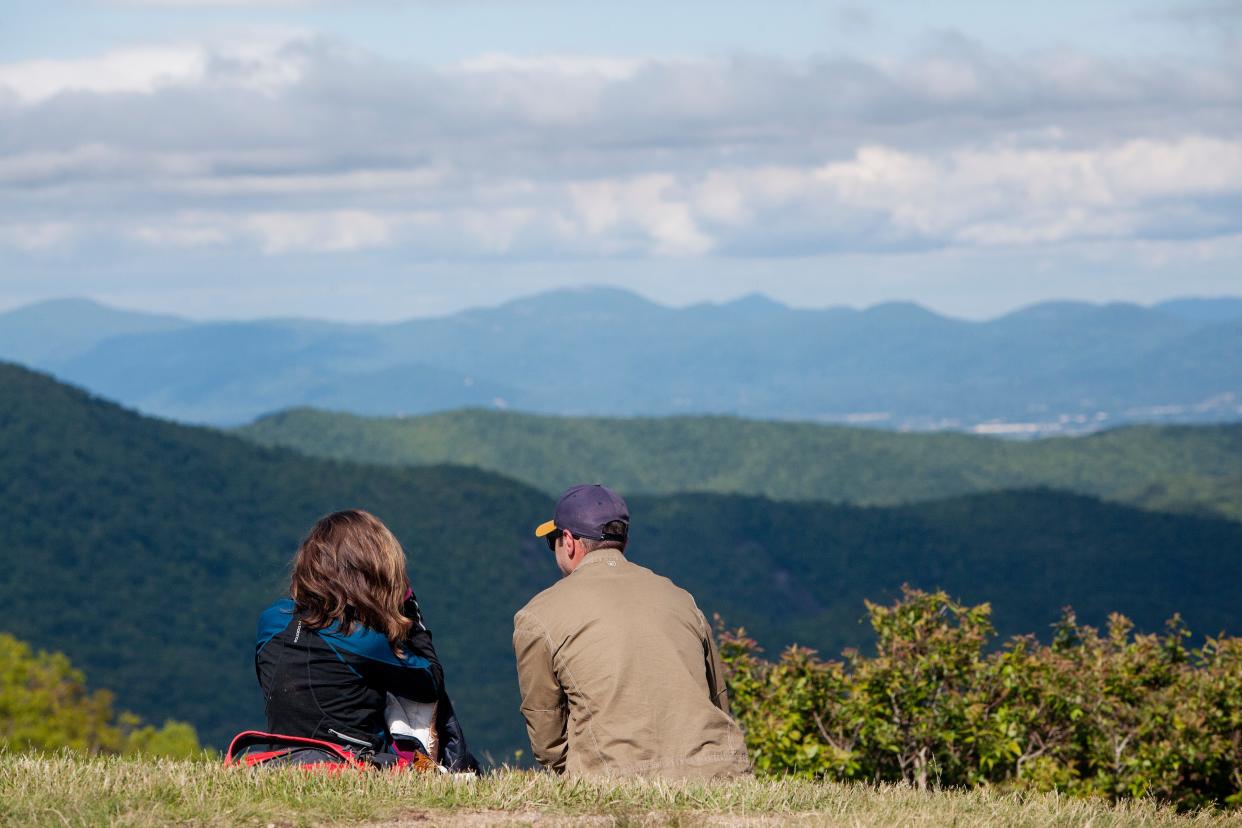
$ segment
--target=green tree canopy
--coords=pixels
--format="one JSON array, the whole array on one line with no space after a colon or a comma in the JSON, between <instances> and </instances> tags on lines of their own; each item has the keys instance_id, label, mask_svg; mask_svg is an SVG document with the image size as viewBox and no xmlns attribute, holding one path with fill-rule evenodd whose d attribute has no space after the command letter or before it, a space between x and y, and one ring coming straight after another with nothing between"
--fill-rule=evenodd
<instances>
[{"instance_id":1,"label":"green tree canopy","mask_svg":"<svg viewBox=\"0 0 1242 828\"><path fill-rule=\"evenodd\" d=\"M113 695L107 690L88 690L83 672L74 668L66 656L58 652L34 651L28 644L6 633L0 633L0 749L11 751L50 751L65 749L92 755L103 753L188 757L201 751L194 727L182 722L166 721L161 728L143 724L140 718L130 713L113 714Z\"/></svg>"}]
</instances>

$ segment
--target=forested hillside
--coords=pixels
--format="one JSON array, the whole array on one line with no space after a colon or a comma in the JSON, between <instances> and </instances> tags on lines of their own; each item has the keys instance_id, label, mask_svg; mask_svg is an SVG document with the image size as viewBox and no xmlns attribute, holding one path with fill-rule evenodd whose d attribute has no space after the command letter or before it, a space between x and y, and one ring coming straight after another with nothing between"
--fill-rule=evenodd
<instances>
[{"instance_id":1,"label":"forested hillside","mask_svg":"<svg viewBox=\"0 0 1242 828\"><path fill-rule=\"evenodd\" d=\"M262 722L252 665L253 628L258 611L283 589L288 559L303 532L323 512L346 507L368 508L390 524L409 552L412 576L446 665L450 685L475 746L498 757L523 745L510 646L512 612L557 576L550 555L530 530L550 513L553 499L532 487L487 472L459 467L395 468L310 459L287 450L256 447L230 435L148 419L15 366L0 365L0 597L7 610L1 627L39 647L61 649L99 685L115 690L118 704L156 722L170 717L192 722L207 742L218 744L233 731ZM1065 603L1075 604L1083 621L1101 623L1109 610L1123 611L1149 630L1180 609L1195 630L1238 629L1242 622L1235 589L1242 577L1242 525L1227 521L1146 512L1070 494L1034 490L971 496L902 507L873 508L710 494L630 497L635 526L631 558L670 576L695 594L703 610L749 628L771 650L793 641L828 649L865 641L862 599L891 596L904 580L924 588L943 587L969 601L993 600L1001 633L1045 631Z\"/></svg>"},{"instance_id":2,"label":"forested hillside","mask_svg":"<svg viewBox=\"0 0 1242 828\"><path fill-rule=\"evenodd\" d=\"M257 613L286 588L287 565L302 535L324 512L355 506L371 509L391 525L407 549L413 579L448 667L448 680L468 722L491 744L514 744L521 730L511 722L516 705L508 631L513 613L529 595L550 583L556 571L534 543L524 543L534 522L550 508L546 497L521 484L474 470L447 468L399 470L306 459L291 452L261 449L216 432L147 419L17 367L0 365L0 518L6 528L0 546L0 596L8 610L0 627L36 645L63 651L99 686L115 690L119 704L155 721L170 717L192 722L206 741L218 745L235 730L263 723L252 663Z\"/></svg>"},{"instance_id":3,"label":"forested hillside","mask_svg":"<svg viewBox=\"0 0 1242 828\"><path fill-rule=\"evenodd\" d=\"M1010 488L1042 485L1166 510L1218 514L1242 520L1242 424L1207 426L1132 426L1080 437L1021 442L954 433L904 433L831 425L758 421L721 417L627 418L569 418L474 410L401 418L372 418L300 408L263 418L236 433L261 444L288 446L308 454L367 462L409 465L455 462L499 472L553 493L583 478L611 481L625 490L652 493L687 491L754 494L780 499L892 504Z\"/></svg>"}]
</instances>

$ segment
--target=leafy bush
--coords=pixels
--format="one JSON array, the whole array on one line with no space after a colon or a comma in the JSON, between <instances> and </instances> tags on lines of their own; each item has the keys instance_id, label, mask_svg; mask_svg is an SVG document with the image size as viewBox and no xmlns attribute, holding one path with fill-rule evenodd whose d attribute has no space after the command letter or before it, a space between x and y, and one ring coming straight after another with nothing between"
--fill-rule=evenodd
<instances>
[{"instance_id":1,"label":"leafy bush","mask_svg":"<svg viewBox=\"0 0 1242 828\"><path fill-rule=\"evenodd\" d=\"M113 714L112 694L105 690L88 691L84 675L72 667L67 657L58 652L32 651L30 646L8 634L0 633L0 750L47 752L62 749L93 755L102 753L187 758L201 752L193 726L181 722L167 721L162 728L143 724L140 718L130 713Z\"/></svg>"},{"instance_id":2,"label":"leafy bush","mask_svg":"<svg viewBox=\"0 0 1242 828\"><path fill-rule=\"evenodd\" d=\"M729 671L734 711L745 730L755 768L762 774L907 782L917 786L974 786L987 783L1088 796L1128 797L1155 796L1184 808L1242 805L1242 638L1208 638L1200 648L1188 648L1189 630L1174 616L1163 635L1138 635L1129 620L1114 613L1104 634L1079 622L1067 608L1049 645L1029 636L1015 637L995 651L986 647L993 634L990 605L964 606L942 592L927 593L907 588L892 607L866 603L877 646L872 657L847 649L841 661L821 661L812 650L793 646L771 663L744 630L722 634L721 651Z\"/></svg>"}]
</instances>

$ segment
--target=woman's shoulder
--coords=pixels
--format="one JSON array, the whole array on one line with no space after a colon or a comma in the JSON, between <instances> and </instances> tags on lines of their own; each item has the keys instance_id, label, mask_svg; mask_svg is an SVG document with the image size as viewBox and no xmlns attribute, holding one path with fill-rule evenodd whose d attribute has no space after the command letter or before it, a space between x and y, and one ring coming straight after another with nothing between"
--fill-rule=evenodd
<instances>
[{"instance_id":1,"label":"woman's shoulder","mask_svg":"<svg viewBox=\"0 0 1242 828\"><path fill-rule=\"evenodd\" d=\"M338 648L372 661L397 666L423 666L409 657L400 657L395 654L387 637L379 631L359 623L354 624L352 630L347 634L341 633L338 626L335 622L319 632L320 636L328 640Z\"/></svg>"},{"instance_id":2,"label":"woman's shoulder","mask_svg":"<svg viewBox=\"0 0 1242 828\"><path fill-rule=\"evenodd\" d=\"M257 646L260 648L274 637L287 628L294 615L296 607L295 602L291 599L286 597L278 599L262 611L259 618L257 632Z\"/></svg>"}]
</instances>

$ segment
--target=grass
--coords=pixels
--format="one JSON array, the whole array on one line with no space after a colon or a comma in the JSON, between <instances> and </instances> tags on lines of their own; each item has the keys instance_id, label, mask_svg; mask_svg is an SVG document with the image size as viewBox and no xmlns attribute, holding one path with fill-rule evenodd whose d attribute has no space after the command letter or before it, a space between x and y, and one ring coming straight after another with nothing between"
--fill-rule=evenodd
<instances>
[{"instance_id":1,"label":"grass","mask_svg":"<svg viewBox=\"0 0 1242 828\"><path fill-rule=\"evenodd\" d=\"M0 823L7 825L88 826L238 825L269 826L351 825L384 826L576 824L613 825L882 825L1181 826L1239 826L1238 812L1208 811L1184 815L1151 801L1076 800L1056 795L984 790L920 793L907 787L854 785L784 779L682 784L634 781L614 783L563 780L539 773L509 770L475 780L374 772L330 776L289 769L226 769L214 761L179 761L65 756L0 755Z\"/></svg>"}]
</instances>

